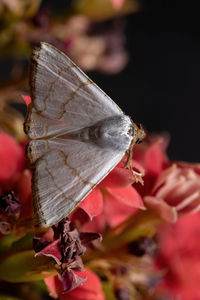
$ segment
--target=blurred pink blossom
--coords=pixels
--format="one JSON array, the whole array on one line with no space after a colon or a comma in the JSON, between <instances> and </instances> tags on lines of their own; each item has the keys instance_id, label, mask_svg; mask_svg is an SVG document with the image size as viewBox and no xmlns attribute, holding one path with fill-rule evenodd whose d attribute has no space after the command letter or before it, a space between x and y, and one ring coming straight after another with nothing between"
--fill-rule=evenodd
<instances>
[{"instance_id":1,"label":"blurred pink blossom","mask_svg":"<svg viewBox=\"0 0 200 300\"><path fill-rule=\"evenodd\" d=\"M173 222L176 221L179 215L188 214L194 213L200 210L200 175L196 173L193 167L189 165L181 167L176 164L172 164L169 168L165 169L158 177L154 185L152 190L151 195L144 197L144 201L146 205L156 211L167 221Z\"/></svg>"},{"instance_id":2,"label":"blurred pink blossom","mask_svg":"<svg viewBox=\"0 0 200 300\"><path fill-rule=\"evenodd\" d=\"M200 294L199 286L200 278L200 269L199 265L200 259L200 215L198 212L197 214L189 215L182 217L174 224L165 224L160 227L158 233L158 247L159 251L156 258L156 263L159 268L163 270L164 276L163 280L157 289L160 294L168 296L173 299L190 300L200 300Z\"/></svg>"},{"instance_id":3,"label":"blurred pink blossom","mask_svg":"<svg viewBox=\"0 0 200 300\"><path fill-rule=\"evenodd\" d=\"M124 0L111 0L111 2L114 8L119 9L121 8L124 2Z\"/></svg>"}]
</instances>

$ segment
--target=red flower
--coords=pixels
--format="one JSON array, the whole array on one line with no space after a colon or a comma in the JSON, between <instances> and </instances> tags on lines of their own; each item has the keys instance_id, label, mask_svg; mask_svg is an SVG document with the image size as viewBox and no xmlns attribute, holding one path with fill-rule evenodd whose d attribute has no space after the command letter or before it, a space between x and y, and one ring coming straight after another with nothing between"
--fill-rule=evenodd
<instances>
[{"instance_id":1,"label":"red flower","mask_svg":"<svg viewBox=\"0 0 200 300\"><path fill-rule=\"evenodd\" d=\"M22 224L24 219L31 218L32 214L31 190L31 174L30 170L26 168L26 163L24 149L23 145L18 144L13 138L5 133L0 133L0 166L1 164L0 173L0 196L5 197L13 191L16 198L20 203L20 214L18 220ZM8 224L9 222L8 218L7 220Z\"/></svg>"},{"instance_id":2,"label":"red flower","mask_svg":"<svg viewBox=\"0 0 200 300\"><path fill-rule=\"evenodd\" d=\"M96 275L91 271L87 269L85 271L81 272L78 273L79 276L83 278L87 278L87 279L82 285L78 287L74 290L66 294L62 293L63 289L62 284L58 277L58 276L53 277L49 277L45 279L45 282L48 288L48 290L51 296L55 298L59 298L58 297L62 300L68 300L66 299L75 300L104 300L105 298L104 294L102 290L101 283L97 275Z\"/></svg>"},{"instance_id":3,"label":"red flower","mask_svg":"<svg viewBox=\"0 0 200 300\"><path fill-rule=\"evenodd\" d=\"M21 171L24 161L24 155L22 147L10 136L5 133L1 132L0 135L0 167L1 165L0 172L0 184L5 184L6 187L9 186L10 182L14 180L17 173Z\"/></svg>"},{"instance_id":4,"label":"red flower","mask_svg":"<svg viewBox=\"0 0 200 300\"><path fill-rule=\"evenodd\" d=\"M111 2L114 8L119 9L123 6L124 0L111 0Z\"/></svg>"},{"instance_id":5,"label":"red flower","mask_svg":"<svg viewBox=\"0 0 200 300\"><path fill-rule=\"evenodd\" d=\"M176 221L179 215L188 214L194 213L200 210L200 176L190 164L179 166L177 164L173 164L173 165L162 172L158 177L154 185L150 196L144 197L145 204L157 212L159 212L159 215L167 221Z\"/></svg>"},{"instance_id":6,"label":"red flower","mask_svg":"<svg viewBox=\"0 0 200 300\"><path fill-rule=\"evenodd\" d=\"M199 286L200 278L200 213L197 214L185 216L181 218L174 224L165 224L160 228L158 238L159 243L158 247L159 251L156 262L159 268L163 269L165 275L163 281L158 288L159 292L164 293L174 299L189 300L200 300L200 294Z\"/></svg>"},{"instance_id":7,"label":"red flower","mask_svg":"<svg viewBox=\"0 0 200 300\"><path fill-rule=\"evenodd\" d=\"M134 157L143 167L145 171L144 182L144 186L138 185L134 185L141 196L142 194L145 206L149 209L153 211L166 221L171 222L175 222L180 215L197 212L200 208L200 164L195 164L176 162L169 162L165 152L168 142L168 138L150 137L146 141L140 145L136 145L134 153Z\"/></svg>"},{"instance_id":8,"label":"red flower","mask_svg":"<svg viewBox=\"0 0 200 300\"><path fill-rule=\"evenodd\" d=\"M162 136L153 136L149 135L140 145L135 145L133 155L134 159L143 167L145 174L143 178L144 182L144 185L133 185L139 192L141 196L147 195L151 192L153 184L154 184L156 179L163 170L169 165L168 158L166 154L166 150L168 143L168 137L166 136L160 137Z\"/></svg>"},{"instance_id":9,"label":"red flower","mask_svg":"<svg viewBox=\"0 0 200 300\"><path fill-rule=\"evenodd\" d=\"M118 225L124 221L136 212L140 208L144 209L142 198L136 190L132 185L135 179L131 172L123 167L125 163L120 162L115 168L82 202L79 207L83 209L90 217L91 222L87 223L87 224L84 230L90 231L94 231L103 232L106 226L114 227ZM141 173L143 170L139 164L133 162L134 166L137 166ZM80 219L82 217L79 209L78 215ZM92 220L93 216L95 218Z\"/></svg>"}]
</instances>

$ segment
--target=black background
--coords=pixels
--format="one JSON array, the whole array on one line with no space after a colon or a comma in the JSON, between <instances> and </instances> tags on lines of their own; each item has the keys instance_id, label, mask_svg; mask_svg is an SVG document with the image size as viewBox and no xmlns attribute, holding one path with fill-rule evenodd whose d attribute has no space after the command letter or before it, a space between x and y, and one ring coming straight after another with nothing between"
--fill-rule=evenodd
<instances>
[{"instance_id":1,"label":"black background","mask_svg":"<svg viewBox=\"0 0 200 300\"><path fill-rule=\"evenodd\" d=\"M127 21L126 33L127 39L127 48L130 54L130 60L128 66L119 74L112 76L107 76L103 74L90 74L95 81L119 104L126 114L130 115L135 122L141 122L148 131L160 133L166 131L170 133L171 139L168 153L171 160L200 161L200 152L199 127L200 116L199 112L200 88L199 82L200 68L200 44L199 21L198 9L191 0L187 5L183 2L163 1L147 1L143 3L143 10L139 13L128 16Z\"/></svg>"}]
</instances>

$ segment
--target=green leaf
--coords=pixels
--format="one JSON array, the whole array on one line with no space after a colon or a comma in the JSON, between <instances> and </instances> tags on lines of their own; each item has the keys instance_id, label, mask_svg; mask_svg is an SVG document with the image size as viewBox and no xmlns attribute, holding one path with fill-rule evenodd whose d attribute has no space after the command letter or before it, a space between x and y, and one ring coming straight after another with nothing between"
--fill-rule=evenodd
<instances>
[{"instance_id":1,"label":"green leaf","mask_svg":"<svg viewBox=\"0 0 200 300\"><path fill-rule=\"evenodd\" d=\"M23 300L21 298L9 296L8 295L0 294L0 300Z\"/></svg>"},{"instance_id":2,"label":"green leaf","mask_svg":"<svg viewBox=\"0 0 200 300\"><path fill-rule=\"evenodd\" d=\"M0 253L6 252L10 250L14 242L18 240L20 237L16 235L12 234L4 236L0 239Z\"/></svg>"},{"instance_id":3,"label":"green leaf","mask_svg":"<svg viewBox=\"0 0 200 300\"><path fill-rule=\"evenodd\" d=\"M105 295L107 300L117 300L114 294L113 289L111 285L108 281L102 281L102 285L103 291Z\"/></svg>"},{"instance_id":4,"label":"green leaf","mask_svg":"<svg viewBox=\"0 0 200 300\"><path fill-rule=\"evenodd\" d=\"M53 276L57 274L55 267L55 263L53 259L45 256L41 256L35 257L35 253L32 249L27 251L20 252L13 254L11 254L5 258L1 261L0 266L0 280L11 282L27 282L44 279L46 277Z\"/></svg>"},{"instance_id":5,"label":"green leaf","mask_svg":"<svg viewBox=\"0 0 200 300\"><path fill-rule=\"evenodd\" d=\"M14 242L12 246L12 250L17 251L19 251L32 250L33 246L33 238L35 235L35 233L33 232L29 232L21 238Z\"/></svg>"}]
</instances>

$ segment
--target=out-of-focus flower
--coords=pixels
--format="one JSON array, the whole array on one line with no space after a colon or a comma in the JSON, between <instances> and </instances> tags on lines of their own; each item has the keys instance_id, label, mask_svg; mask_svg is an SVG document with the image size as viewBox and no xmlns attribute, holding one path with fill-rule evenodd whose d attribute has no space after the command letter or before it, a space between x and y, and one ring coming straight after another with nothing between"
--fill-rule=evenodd
<instances>
[{"instance_id":1,"label":"out-of-focus flower","mask_svg":"<svg viewBox=\"0 0 200 300\"><path fill-rule=\"evenodd\" d=\"M124 0L111 0L111 2L114 8L118 9L121 8L122 4L123 6Z\"/></svg>"},{"instance_id":2,"label":"out-of-focus flower","mask_svg":"<svg viewBox=\"0 0 200 300\"><path fill-rule=\"evenodd\" d=\"M82 14L88 17L92 20L98 21L110 19L119 16L136 12L140 9L140 1L136 0L132 1L126 0L123 1L123 5L122 5L117 9L113 6L113 2L115 1L115 7L117 2L118 5L120 5L120 0L88 0L87 1L83 0L77 0L79 1L75 1L75 8L79 14Z\"/></svg>"},{"instance_id":3,"label":"out-of-focus flower","mask_svg":"<svg viewBox=\"0 0 200 300\"><path fill-rule=\"evenodd\" d=\"M151 210L164 220L170 222L175 222L180 215L198 212L200 208L200 168L199 164L194 164L169 161L166 154L166 149L168 142L168 137L150 137L149 139L140 145L136 145L134 153L134 157L143 167L145 171L144 182L144 186L138 185L134 185L134 186L142 197L146 207Z\"/></svg>"},{"instance_id":4,"label":"out-of-focus flower","mask_svg":"<svg viewBox=\"0 0 200 300\"><path fill-rule=\"evenodd\" d=\"M68 300L66 299L75 300L104 300L105 298L102 288L101 283L97 275L95 274L91 271L87 269L86 270L79 273L79 276L83 278L87 278L87 280L81 285L74 290L66 294L63 294L63 288L61 282L58 277L58 276L46 278L45 282L48 288L50 295L54 298L58 298L58 297L62 300Z\"/></svg>"},{"instance_id":5,"label":"out-of-focus flower","mask_svg":"<svg viewBox=\"0 0 200 300\"><path fill-rule=\"evenodd\" d=\"M27 7L27 3L23 1L17 0L11 0L7 1L5 0L1 0L0 7L0 12L1 14L1 9L3 13L3 8L5 8L4 14L7 8L14 17L29 17L35 14L40 6L41 0L33 0L29 1L29 5Z\"/></svg>"},{"instance_id":6,"label":"out-of-focus flower","mask_svg":"<svg viewBox=\"0 0 200 300\"><path fill-rule=\"evenodd\" d=\"M141 286L146 299L152 299L150 290L154 288L163 275L163 270L156 272L153 268L153 258L157 249L155 236L158 224L164 221L173 221L183 214L193 213L199 209L200 168L198 164L193 164L177 162L170 162L166 154L168 139L164 137L148 137L144 143L134 147L132 165L134 171L144 175L144 185L136 184L137 179L130 170L125 168L126 156L110 173L79 205L76 211L70 215L70 219L65 219L45 233L40 233L34 241L35 256L50 257L54 259L58 276L47 279L46 283L51 291L52 296L66 299L70 294L71 299L80 299L82 294L86 299L93 296L93 288L89 283L85 291L81 290L88 283L83 275L83 261L90 270L102 275L109 290L105 295L113 295L119 299L141 296L140 290ZM95 244L95 240L99 238L99 234L90 232L100 232L104 235L102 247ZM59 286L62 286L62 290L69 292L67 295L61 294ZM90 248L86 253L86 244L92 241ZM24 96L26 103L30 103L30 97ZM147 208L146 213L139 209L144 207L143 202ZM95 299L104 295L98 292ZM113 249L117 249L115 256L113 258ZM82 230L81 234L78 228Z\"/></svg>"},{"instance_id":7,"label":"out-of-focus flower","mask_svg":"<svg viewBox=\"0 0 200 300\"><path fill-rule=\"evenodd\" d=\"M27 106L31 103L31 97L27 95L23 95L21 96Z\"/></svg>"},{"instance_id":8,"label":"out-of-focus flower","mask_svg":"<svg viewBox=\"0 0 200 300\"><path fill-rule=\"evenodd\" d=\"M163 280L160 285L158 291L162 294L168 296L173 299L190 300L196 300L200 299L199 283L200 279L200 270L199 266L200 260L200 213L195 214L182 217L174 224L163 224L158 232L158 247L159 251L157 257L157 264L163 271L165 275Z\"/></svg>"},{"instance_id":9,"label":"out-of-focus flower","mask_svg":"<svg viewBox=\"0 0 200 300\"><path fill-rule=\"evenodd\" d=\"M31 221L32 215L31 186L31 174L30 170L26 167L26 163L25 158L24 149L23 145L18 144L12 137L4 133L0 133L0 166L1 164L0 173L0 188L1 206L4 206L5 210L3 214L2 208L0 213L4 216L2 220L11 226L10 229L19 226L24 226L25 219ZM16 215L13 210L14 206L16 209ZM11 214L8 212L12 212Z\"/></svg>"},{"instance_id":10,"label":"out-of-focus flower","mask_svg":"<svg viewBox=\"0 0 200 300\"><path fill-rule=\"evenodd\" d=\"M23 150L20 146L13 138L8 135L4 133L0 133L0 166L1 164L0 173L0 181L3 185L4 182L7 186L8 185L12 184L10 182L14 180L15 175L21 171L23 166L24 159L24 155Z\"/></svg>"},{"instance_id":11,"label":"out-of-focus flower","mask_svg":"<svg viewBox=\"0 0 200 300\"><path fill-rule=\"evenodd\" d=\"M65 37L65 43L60 48L70 56L77 64L80 67L87 71L90 71L96 69L108 73L115 73L120 72L124 68L128 61L128 55L126 51L124 46L125 42L125 38L123 33L124 23L117 21L113 22L107 29L102 27L98 24L96 26L85 17L83 16L75 16L69 20L66 24L66 29L70 28L69 32Z\"/></svg>"},{"instance_id":12,"label":"out-of-focus flower","mask_svg":"<svg viewBox=\"0 0 200 300\"><path fill-rule=\"evenodd\" d=\"M173 222L177 220L178 215L189 214L194 213L200 210L200 175L196 173L192 166L181 167L174 164L163 171L157 179L154 185L150 196L144 197L145 204L159 213L159 215L167 221Z\"/></svg>"},{"instance_id":13,"label":"out-of-focus flower","mask_svg":"<svg viewBox=\"0 0 200 300\"><path fill-rule=\"evenodd\" d=\"M169 164L168 158L166 152L169 140L169 137L165 135L161 136L149 136L140 144L135 145L133 155L134 160L138 162L145 170L145 174L143 178L144 182L144 186L138 185L135 186L142 196L149 194L156 179L160 174Z\"/></svg>"}]
</instances>

